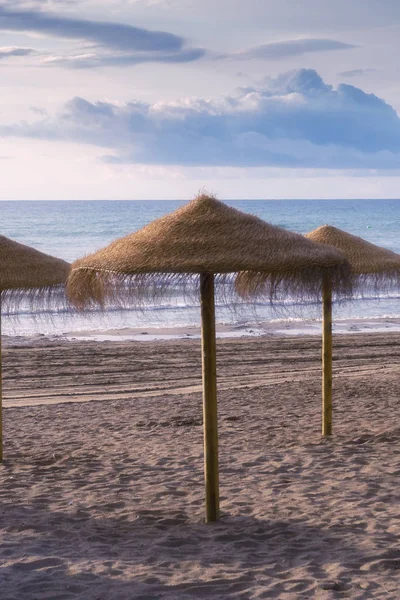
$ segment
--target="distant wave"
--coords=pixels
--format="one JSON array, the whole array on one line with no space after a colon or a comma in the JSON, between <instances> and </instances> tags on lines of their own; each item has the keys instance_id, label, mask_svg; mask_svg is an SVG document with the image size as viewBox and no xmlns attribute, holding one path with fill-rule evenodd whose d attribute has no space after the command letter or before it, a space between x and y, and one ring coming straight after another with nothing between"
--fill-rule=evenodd
<instances>
[{"instance_id":1,"label":"distant wave","mask_svg":"<svg viewBox=\"0 0 400 600\"><path fill-rule=\"evenodd\" d=\"M183 311L199 308L200 303L195 301L191 302L181 299L175 298L175 300L161 300L158 304L152 303L137 308L133 306L119 307L108 307L104 310L97 308L92 308L83 313L78 313L64 308L56 311L45 309L39 309L32 311L27 307L23 307L16 311L11 310L3 313L4 317L27 316L38 317L47 315L72 317L77 315L89 318L93 315L105 315L110 314L139 312L140 313L152 313L172 311ZM215 302L216 309L221 309L232 310L239 313L247 311L253 311L259 309L270 309L274 312L282 308L309 306L320 306L319 302L312 300L299 302L294 298L289 297L284 299L277 301L272 305L268 302L263 302L259 300L252 302L245 301L229 302ZM361 294L355 294L351 300L342 301L342 304L348 303L369 302L380 302L385 301L400 300L400 293L376 294L369 295Z\"/></svg>"}]
</instances>

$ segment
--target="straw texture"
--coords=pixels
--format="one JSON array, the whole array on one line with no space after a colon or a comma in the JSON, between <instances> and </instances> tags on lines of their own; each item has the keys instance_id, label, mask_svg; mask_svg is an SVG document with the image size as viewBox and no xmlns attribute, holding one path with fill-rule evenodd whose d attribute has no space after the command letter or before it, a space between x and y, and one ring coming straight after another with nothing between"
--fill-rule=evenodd
<instances>
[{"instance_id":1,"label":"straw texture","mask_svg":"<svg viewBox=\"0 0 400 600\"><path fill-rule=\"evenodd\" d=\"M70 267L69 263L36 250L30 247L14 241L4 236L0 236L0 291L4 310L16 310L21 301L27 300L32 307L52 308L62 297L62 288L67 279Z\"/></svg>"},{"instance_id":2,"label":"straw texture","mask_svg":"<svg viewBox=\"0 0 400 600\"><path fill-rule=\"evenodd\" d=\"M312 231L304 236L308 239L328 246L340 250L349 262L352 271L353 285L357 287L361 287L365 286L369 287L373 286L378 289L383 290L386 288L400 288L400 255L394 252L373 244L361 238L329 225L324 225Z\"/></svg>"},{"instance_id":3,"label":"straw texture","mask_svg":"<svg viewBox=\"0 0 400 600\"><path fill-rule=\"evenodd\" d=\"M80 309L107 302L116 303L126 300L139 303L155 295L164 293L171 282L182 288L199 289L192 284L197 280L196 274L208 272L216 274L216 283L232 279L229 274L245 271L235 285L235 292L244 298L254 292L267 293L272 297L277 286L282 282L299 293L320 294L322 273L328 269L336 286L345 285L349 265L338 251L315 244L302 236L273 226L251 215L240 212L220 202L213 197L203 194L181 208L153 222L136 232L116 240L103 249L73 263L67 286L67 294L74 305Z\"/></svg>"}]
</instances>

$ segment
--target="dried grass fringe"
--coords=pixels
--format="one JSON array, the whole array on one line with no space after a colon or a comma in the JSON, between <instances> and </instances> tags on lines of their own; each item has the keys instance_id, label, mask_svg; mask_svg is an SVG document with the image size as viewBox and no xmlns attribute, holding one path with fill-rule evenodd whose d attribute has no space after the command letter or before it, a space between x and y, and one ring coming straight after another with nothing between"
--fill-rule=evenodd
<instances>
[{"instance_id":1,"label":"dried grass fringe","mask_svg":"<svg viewBox=\"0 0 400 600\"><path fill-rule=\"evenodd\" d=\"M188 301L199 302L199 274L165 273L148 273L129 275L108 270L94 270L82 266L72 270L67 283L67 295L71 303L80 311L100 306L103 310L110 305L123 308L128 306L143 310L149 304L171 295L171 291L179 293ZM271 273L248 272L215 274L216 301L234 307L241 303L261 299L269 301L271 305L280 302L289 295L299 301L321 301L323 278L330 277L335 295L341 297L350 298L352 294L348 264L327 268L309 268Z\"/></svg>"},{"instance_id":2,"label":"dried grass fringe","mask_svg":"<svg viewBox=\"0 0 400 600\"><path fill-rule=\"evenodd\" d=\"M400 292L400 269L389 269L371 274L352 274L352 284L354 291L361 295L361 297L366 297L370 291L376 294L388 295L391 292Z\"/></svg>"},{"instance_id":3,"label":"dried grass fringe","mask_svg":"<svg viewBox=\"0 0 400 600\"><path fill-rule=\"evenodd\" d=\"M65 293L65 285L57 285L25 289L19 288L3 290L0 293L2 314L14 320L18 320L21 314L29 312L34 319L44 318L49 319L52 315L64 313L70 313L76 310L68 300Z\"/></svg>"},{"instance_id":4,"label":"dried grass fringe","mask_svg":"<svg viewBox=\"0 0 400 600\"><path fill-rule=\"evenodd\" d=\"M326 268L320 269L320 273L311 280L309 269L302 270L304 282L296 275L293 279L289 279L274 275L268 275L266 279L263 273L254 274L249 272L238 274L235 284L238 294L245 299L262 299L269 298L271 302L283 301L289 295L301 302L313 300L320 303L322 299L322 285L325 277L332 282L332 294L334 302L339 305L356 301L361 298L369 298L372 294L378 302L380 298L386 297L391 293L400 293L400 270L392 269L372 274L348 274L347 266L344 266L342 271L336 267L332 269Z\"/></svg>"}]
</instances>

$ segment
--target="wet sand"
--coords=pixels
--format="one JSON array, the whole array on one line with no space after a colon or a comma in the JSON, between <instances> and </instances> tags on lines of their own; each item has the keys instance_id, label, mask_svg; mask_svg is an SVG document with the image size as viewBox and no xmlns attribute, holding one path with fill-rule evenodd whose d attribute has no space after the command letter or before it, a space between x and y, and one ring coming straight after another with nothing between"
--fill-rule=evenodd
<instances>
[{"instance_id":1,"label":"wet sand","mask_svg":"<svg viewBox=\"0 0 400 600\"><path fill-rule=\"evenodd\" d=\"M188 599L335 598L400 598L400 425L398 414L400 391L400 333L336 335L334 370L334 438L321 440L320 340L316 336L244 338L218 341L221 521L216 524L203 524L203 467L200 347L197 339L156 342L69 342L39 338L29 344L6 338L3 358L5 459L0 469L0 600L103 600Z\"/></svg>"}]
</instances>

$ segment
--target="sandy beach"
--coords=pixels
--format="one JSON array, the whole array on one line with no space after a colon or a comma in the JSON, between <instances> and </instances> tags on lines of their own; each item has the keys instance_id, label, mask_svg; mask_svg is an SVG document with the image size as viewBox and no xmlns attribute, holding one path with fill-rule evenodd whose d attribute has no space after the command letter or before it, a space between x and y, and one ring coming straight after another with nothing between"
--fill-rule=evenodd
<instances>
[{"instance_id":1,"label":"sandy beach","mask_svg":"<svg viewBox=\"0 0 400 600\"><path fill-rule=\"evenodd\" d=\"M200 348L198 339L156 341L68 341L37 336L28 342L21 338L5 338L3 356L5 460L0 470L0 600L43 600L264 599L400 598L400 425L398 417L400 390L400 333L369 333L335 336L333 439L321 440L321 408L320 339L316 336L219 339L218 344L221 521L204 525L203 457Z\"/></svg>"}]
</instances>

